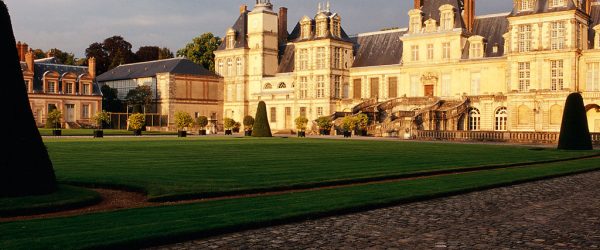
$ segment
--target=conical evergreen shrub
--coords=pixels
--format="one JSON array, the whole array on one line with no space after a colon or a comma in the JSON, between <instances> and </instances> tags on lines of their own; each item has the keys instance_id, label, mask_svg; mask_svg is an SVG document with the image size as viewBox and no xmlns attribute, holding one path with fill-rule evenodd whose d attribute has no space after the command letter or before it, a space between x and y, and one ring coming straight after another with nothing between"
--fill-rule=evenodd
<instances>
[{"instance_id":1,"label":"conical evergreen shrub","mask_svg":"<svg viewBox=\"0 0 600 250\"><path fill-rule=\"evenodd\" d=\"M266 105L264 101L260 101L258 105L257 110L255 117L255 121L252 130L252 137L272 137L272 135L267 115Z\"/></svg>"},{"instance_id":2,"label":"conical evergreen shrub","mask_svg":"<svg viewBox=\"0 0 600 250\"><path fill-rule=\"evenodd\" d=\"M592 150L593 148L584 104L582 96L578 93L572 93L567 98L563 115L560 135L558 149L567 150Z\"/></svg>"},{"instance_id":3,"label":"conical evergreen shrub","mask_svg":"<svg viewBox=\"0 0 600 250\"><path fill-rule=\"evenodd\" d=\"M0 55L0 65L3 65L3 76L0 81L3 89L0 93L0 106L2 107L4 116L0 126L3 136L1 149L2 153L0 160L0 197L35 195L53 193L56 189L56 181L52 164L35 123L24 84L24 80L20 64L10 17L4 1L0 1Z\"/></svg>"}]
</instances>

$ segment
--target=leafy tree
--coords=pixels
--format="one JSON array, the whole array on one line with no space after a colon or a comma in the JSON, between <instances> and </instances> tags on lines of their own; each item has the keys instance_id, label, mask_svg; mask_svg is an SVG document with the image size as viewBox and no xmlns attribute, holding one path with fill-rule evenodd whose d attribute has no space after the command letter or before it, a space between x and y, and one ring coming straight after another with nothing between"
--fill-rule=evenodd
<instances>
[{"instance_id":1,"label":"leafy tree","mask_svg":"<svg viewBox=\"0 0 600 250\"><path fill-rule=\"evenodd\" d=\"M48 113L45 127L48 128L60 128L60 121L62 117L62 114L60 110L56 109L54 109Z\"/></svg>"},{"instance_id":2,"label":"leafy tree","mask_svg":"<svg viewBox=\"0 0 600 250\"><path fill-rule=\"evenodd\" d=\"M160 49L159 48L158 60L174 58L174 53L169 49L165 47L164 47Z\"/></svg>"},{"instance_id":3,"label":"leafy tree","mask_svg":"<svg viewBox=\"0 0 600 250\"><path fill-rule=\"evenodd\" d=\"M104 110L101 112L99 112L92 118L96 124L99 129L103 129L105 123L109 123L111 119L110 114Z\"/></svg>"},{"instance_id":4,"label":"leafy tree","mask_svg":"<svg viewBox=\"0 0 600 250\"><path fill-rule=\"evenodd\" d=\"M243 122L244 127L246 131L252 130L252 128L255 122L255 119L251 116L248 115L244 117Z\"/></svg>"},{"instance_id":5,"label":"leafy tree","mask_svg":"<svg viewBox=\"0 0 600 250\"><path fill-rule=\"evenodd\" d=\"M258 105L257 110L255 117L255 122L253 127L252 136L253 137L272 137L272 133L270 127L267 115L267 110L266 105L264 101L260 101Z\"/></svg>"},{"instance_id":6,"label":"leafy tree","mask_svg":"<svg viewBox=\"0 0 600 250\"><path fill-rule=\"evenodd\" d=\"M144 85L136 87L136 88L129 91L126 97L126 101L131 105L134 105L134 113L138 112L145 111L150 104L152 103L153 99L153 94L151 89L150 86L149 86Z\"/></svg>"},{"instance_id":7,"label":"leafy tree","mask_svg":"<svg viewBox=\"0 0 600 250\"><path fill-rule=\"evenodd\" d=\"M46 58L47 55L43 50L39 49L33 49L33 54L35 59L41 59Z\"/></svg>"},{"instance_id":8,"label":"leafy tree","mask_svg":"<svg viewBox=\"0 0 600 250\"><path fill-rule=\"evenodd\" d=\"M361 130L366 130L367 128L369 119L367 115L363 113L361 113L355 117L356 121L356 127Z\"/></svg>"},{"instance_id":9,"label":"leafy tree","mask_svg":"<svg viewBox=\"0 0 600 250\"><path fill-rule=\"evenodd\" d=\"M231 130L235 125L236 121L234 119L228 118L224 118L223 122L224 124L224 128L227 130Z\"/></svg>"},{"instance_id":10,"label":"leafy tree","mask_svg":"<svg viewBox=\"0 0 600 250\"><path fill-rule=\"evenodd\" d=\"M62 50L55 48L48 50L49 54L51 52L56 59L57 59L59 64L74 65L76 60L74 54L72 53L63 52Z\"/></svg>"},{"instance_id":11,"label":"leafy tree","mask_svg":"<svg viewBox=\"0 0 600 250\"><path fill-rule=\"evenodd\" d=\"M578 93L573 93L568 96L566 101L560 133L558 149L567 150L592 150L593 148L589 130L587 117L582 96Z\"/></svg>"},{"instance_id":12,"label":"leafy tree","mask_svg":"<svg viewBox=\"0 0 600 250\"><path fill-rule=\"evenodd\" d=\"M295 118L296 130L297 128L300 132L304 132L305 131L307 127L308 119L306 117L302 116Z\"/></svg>"},{"instance_id":13,"label":"leafy tree","mask_svg":"<svg viewBox=\"0 0 600 250\"><path fill-rule=\"evenodd\" d=\"M214 53L218 48L221 45L222 41L220 37L215 37L211 32L205 33L195 38L183 48L177 51L177 56L182 56L196 63L201 65L205 68L210 70L214 72L215 70Z\"/></svg>"},{"instance_id":14,"label":"leafy tree","mask_svg":"<svg viewBox=\"0 0 600 250\"><path fill-rule=\"evenodd\" d=\"M24 82L23 76L16 47L16 43L8 10L4 1L0 1L0 51L1 55L0 62L3 66L3 75L4 89L0 93L0 102L3 109L4 122L0 123L0 130L5 131L3 141L3 155L0 159L0 197L8 197L47 194L56 191L56 180L52 164L35 123L24 84L15 84Z\"/></svg>"},{"instance_id":15,"label":"leafy tree","mask_svg":"<svg viewBox=\"0 0 600 250\"><path fill-rule=\"evenodd\" d=\"M324 117L319 117L316 121L318 127L322 130L330 130L333 126L332 120L331 118L327 116L322 116Z\"/></svg>"},{"instance_id":16,"label":"leafy tree","mask_svg":"<svg viewBox=\"0 0 600 250\"><path fill-rule=\"evenodd\" d=\"M200 129L204 130L208 124L208 122L209 122L207 117L205 116L200 116L196 119L196 123L200 128Z\"/></svg>"},{"instance_id":17,"label":"leafy tree","mask_svg":"<svg viewBox=\"0 0 600 250\"><path fill-rule=\"evenodd\" d=\"M173 58L173 53L167 48L160 48L156 46L141 46L135 54L137 62L142 62L158 60Z\"/></svg>"},{"instance_id":18,"label":"leafy tree","mask_svg":"<svg viewBox=\"0 0 600 250\"><path fill-rule=\"evenodd\" d=\"M92 43L86 50L86 58L96 57L96 67L98 75L114 68L122 64L124 64L136 62L136 55L131 51L132 45L120 36L114 36L106 39L101 43Z\"/></svg>"},{"instance_id":19,"label":"leafy tree","mask_svg":"<svg viewBox=\"0 0 600 250\"><path fill-rule=\"evenodd\" d=\"M177 111L174 115L175 123L176 127L180 130L184 130L183 129L192 127L194 123L194 121L190 114L186 112L181 111Z\"/></svg>"},{"instance_id":20,"label":"leafy tree","mask_svg":"<svg viewBox=\"0 0 600 250\"><path fill-rule=\"evenodd\" d=\"M121 112L123 111L123 107L122 103L118 98L118 90L114 89L107 85L103 85L101 88L101 91L103 95L102 97L103 101L102 100L103 110L110 112Z\"/></svg>"},{"instance_id":21,"label":"leafy tree","mask_svg":"<svg viewBox=\"0 0 600 250\"><path fill-rule=\"evenodd\" d=\"M99 75L108 71L109 69L109 61L110 61L108 53L105 51L102 43L92 43L86 50L86 58L88 59L94 57L96 60L96 70L98 75ZM84 62L86 66L88 64L87 60Z\"/></svg>"},{"instance_id":22,"label":"leafy tree","mask_svg":"<svg viewBox=\"0 0 600 250\"><path fill-rule=\"evenodd\" d=\"M345 116L342 120L342 128L346 131L350 132L354 131L357 127L358 123L358 121L355 117L351 116Z\"/></svg>"},{"instance_id":23,"label":"leafy tree","mask_svg":"<svg viewBox=\"0 0 600 250\"><path fill-rule=\"evenodd\" d=\"M145 116L144 114L136 113L129 116L128 121L129 129L130 129L134 131L138 131L142 130L145 124Z\"/></svg>"}]
</instances>

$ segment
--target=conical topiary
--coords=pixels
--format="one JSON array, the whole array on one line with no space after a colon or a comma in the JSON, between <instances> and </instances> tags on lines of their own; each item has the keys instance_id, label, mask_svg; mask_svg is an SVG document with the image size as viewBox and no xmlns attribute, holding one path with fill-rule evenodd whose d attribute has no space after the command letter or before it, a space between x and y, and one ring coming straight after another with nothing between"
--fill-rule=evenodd
<instances>
[{"instance_id":1,"label":"conical topiary","mask_svg":"<svg viewBox=\"0 0 600 250\"><path fill-rule=\"evenodd\" d=\"M24 80L17 52L15 39L9 14L4 1L0 1L0 33L1 63L4 67L3 71L2 84L3 89L0 93L0 100L5 116L0 126L3 136L2 157L0 157L0 197L35 195L53 193L56 189L56 181L52 164L35 123L24 84Z\"/></svg>"},{"instance_id":2,"label":"conical topiary","mask_svg":"<svg viewBox=\"0 0 600 250\"><path fill-rule=\"evenodd\" d=\"M258 105L257 110L255 117L255 121L252 130L252 137L272 137L272 135L267 115L266 106L267 105L263 102L265 101L260 101Z\"/></svg>"},{"instance_id":3,"label":"conical topiary","mask_svg":"<svg viewBox=\"0 0 600 250\"><path fill-rule=\"evenodd\" d=\"M567 150L591 150L593 149L586 113L582 96L578 93L572 93L567 98L563 115L562 123L559 141L558 149Z\"/></svg>"}]
</instances>

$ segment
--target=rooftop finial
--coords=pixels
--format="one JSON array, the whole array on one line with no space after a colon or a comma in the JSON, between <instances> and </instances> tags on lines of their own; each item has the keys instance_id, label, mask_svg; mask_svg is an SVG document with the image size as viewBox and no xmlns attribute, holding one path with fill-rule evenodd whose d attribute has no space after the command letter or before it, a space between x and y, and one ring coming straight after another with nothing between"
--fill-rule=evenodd
<instances>
[{"instance_id":1,"label":"rooftop finial","mask_svg":"<svg viewBox=\"0 0 600 250\"><path fill-rule=\"evenodd\" d=\"M330 12L330 1L328 0L327 2L327 6L326 11L329 12Z\"/></svg>"},{"instance_id":2,"label":"rooftop finial","mask_svg":"<svg viewBox=\"0 0 600 250\"><path fill-rule=\"evenodd\" d=\"M319 14L322 10L321 4L319 1L318 6L318 12Z\"/></svg>"}]
</instances>

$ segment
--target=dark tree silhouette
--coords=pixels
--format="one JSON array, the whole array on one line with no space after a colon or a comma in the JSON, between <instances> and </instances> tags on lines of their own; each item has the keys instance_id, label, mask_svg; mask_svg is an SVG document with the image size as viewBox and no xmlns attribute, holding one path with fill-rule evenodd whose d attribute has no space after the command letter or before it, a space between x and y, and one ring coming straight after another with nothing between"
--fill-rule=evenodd
<instances>
[{"instance_id":1,"label":"dark tree silhouette","mask_svg":"<svg viewBox=\"0 0 600 250\"><path fill-rule=\"evenodd\" d=\"M260 101L258 105L257 110L255 117L255 121L252 130L252 137L272 137L272 135L267 115L266 105L264 101Z\"/></svg>"},{"instance_id":2,"label":"dark tree silhouette","mask_svg":"<svg viewBox=\"0 0 600 250\"><path fill-rule=\"evenodd\" d=\"M173 58L173 53L167 48L160 48L156 46L143 46L138 49L139 50L135 53L137 62L142 62L158 60Z\"/></svg>"},{"instance_id":3,"label":"dark tree silhouette","mask_svg":"<svg viewBox=\"0 0 600 250\"><path fill-rule=\"evenodd\" d=\"M591 150L593 149L584 103L581 94L577 93L572 93L567 98L563 115L560 135L558 149L569 150Z\"/></svg>"},{"instance_id":4,"label":"dark tree silhouette","mask_svg":"<svg viewBox=\"0 0 600 250\"><path fill-rule=\"evenodd\" d=\"M0 102L6 116L4 121L0 123L4 134L2 151L3 155L0 159L0 197L48 194L56 191L56 181L52 164L35 123L24 84L23 77L16 48L16 44L9 14L4 1L0 1L0 33L1 63L4 67L4 76L2 82L3 89L0 93Z\"/></svg>"}]
</instances>

